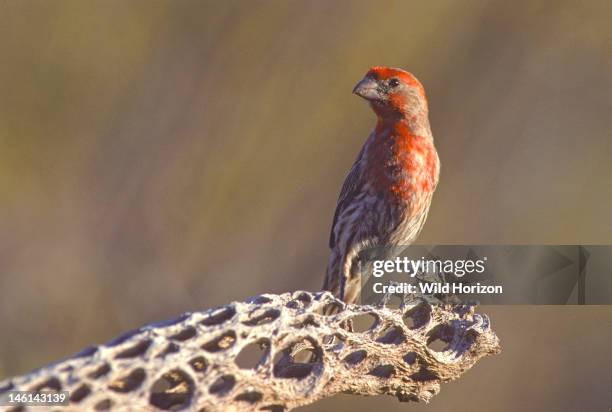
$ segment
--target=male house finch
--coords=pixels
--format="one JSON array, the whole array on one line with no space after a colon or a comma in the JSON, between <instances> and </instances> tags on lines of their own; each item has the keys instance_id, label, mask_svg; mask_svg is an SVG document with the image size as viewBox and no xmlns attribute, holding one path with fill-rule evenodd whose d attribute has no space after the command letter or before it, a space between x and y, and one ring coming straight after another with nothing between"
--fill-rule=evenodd
<instances>
[{"instance_id":1,"label":"male house finch","mask_svg":"<svg viewBox=\"0 0 612 412\"><path fill-rule=\"evenodd\" d=\"M434 144L428 117L428 108L424 88L412 74L400 69L374 66L353 89L353 93L367 100L377 116L376 126L367 139L345 180L337 204L329 241L331 252L323 289L331 291L337 297L349 303L355 302L361 289L361 280L357 270L359 253L366 249L378 246L390 246L409 245L416 239L425 222L432 197L438 182L440 163Z\"/></svg>"}]
</instances>

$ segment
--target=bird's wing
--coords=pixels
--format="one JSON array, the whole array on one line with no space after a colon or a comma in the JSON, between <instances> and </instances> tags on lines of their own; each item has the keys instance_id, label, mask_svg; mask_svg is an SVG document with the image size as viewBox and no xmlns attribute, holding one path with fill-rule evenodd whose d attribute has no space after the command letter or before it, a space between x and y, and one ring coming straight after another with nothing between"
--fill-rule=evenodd
<instances>
[{"instance_id":1,"label":"bird's wing","mask_svg":"<svg viewBox=\"0 0 612 412\"><path fill-rule=\"evenodd\" d=\"M351 203L353 198L359 191L359 183L361 180L361 163L365 147L363 146L343 184L338 200L331 228L331 231L329 241L329 247L334 248L336 239L335 238L334 230L336 226L337 220L345 207Z\"/></svg>"}]
</instances>

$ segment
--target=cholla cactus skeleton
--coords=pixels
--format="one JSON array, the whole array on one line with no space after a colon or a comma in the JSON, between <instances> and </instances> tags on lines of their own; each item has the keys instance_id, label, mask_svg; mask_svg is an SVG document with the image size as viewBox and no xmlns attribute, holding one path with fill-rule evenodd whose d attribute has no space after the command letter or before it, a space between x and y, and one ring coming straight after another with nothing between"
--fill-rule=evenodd
<instances>
[{"instance_id":1,"label":"cholla cactus skeleton","mask_svg":"<svg viewBox=\"0 0 612 412\"><path fill-rule=\"evenodd\" d=\"M70 403L62 410L103 410L284 411L340 393L367 395L390 394L402 401L427 401L439 392L440 384L457 378L483 356L499 352L499 342L485 315L475 314L469 305L433 306L424 302L395 310L384 307L346 305L327 292L314 294L301 291L279 295L262 295L243 302L235 302L219 308L184 315L172 321L149 325L128 333L104 345L89 348L70 358L23 376L0 382L0 394L10 390L66 390L70 392ZM363 332L346 326L364 316L372 318L372 325ZM245 365L245 355L254 349L259 353L255 362ZM447 346L438 352L429 346L435 339L445 342ZM336 308L336 313L326 316L331 306Z\"/></svg>"}]
</instances>

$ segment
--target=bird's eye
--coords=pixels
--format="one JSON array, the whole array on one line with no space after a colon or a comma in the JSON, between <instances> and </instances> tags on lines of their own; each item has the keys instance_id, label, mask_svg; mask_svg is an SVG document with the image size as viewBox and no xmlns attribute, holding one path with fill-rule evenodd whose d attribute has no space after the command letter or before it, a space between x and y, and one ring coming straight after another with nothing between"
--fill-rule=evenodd
<instances>
[{"instance_id":1,"label":"bird's eye","mask_svg":"<svg viewBox=\"0 0 612 412\"><path fill-rule=\"evenodd\" d=\"M392 78L389 82L389 86L393 88L398 87L400 83L398 79L394 78Z\"/></svg>"}]
</instances>

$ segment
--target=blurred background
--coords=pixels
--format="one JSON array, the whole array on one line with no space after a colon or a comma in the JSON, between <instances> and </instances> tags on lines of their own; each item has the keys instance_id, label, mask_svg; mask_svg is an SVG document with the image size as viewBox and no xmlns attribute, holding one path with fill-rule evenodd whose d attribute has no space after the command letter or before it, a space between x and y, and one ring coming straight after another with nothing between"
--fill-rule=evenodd
<instances>
[{"instance_id":1,"label":"blurred background","mask_svg":"<svg viewBox=\"0 0 612 412\"><path fill-rule=\"evenodd\" d=\"M329 229L341 183L374 122L373 113L351 90L371 65L401 66L417 75L428 92L432 128L442 163L441 180L420 243L515 244L610 244L612 199L612 4L606 1L298 1L58 1L0 0L0 378L22 373L143 324L262 293L300 289L319 290L326 264ZM392 398L336 397L301 410L308 411L363 411L383 407L388 411L452 410L607 410L611 407L612 307L486 307L505 351L481 362L460 381L446 385L429 406L400 404Z\"/></svg>"}]
</instances>

